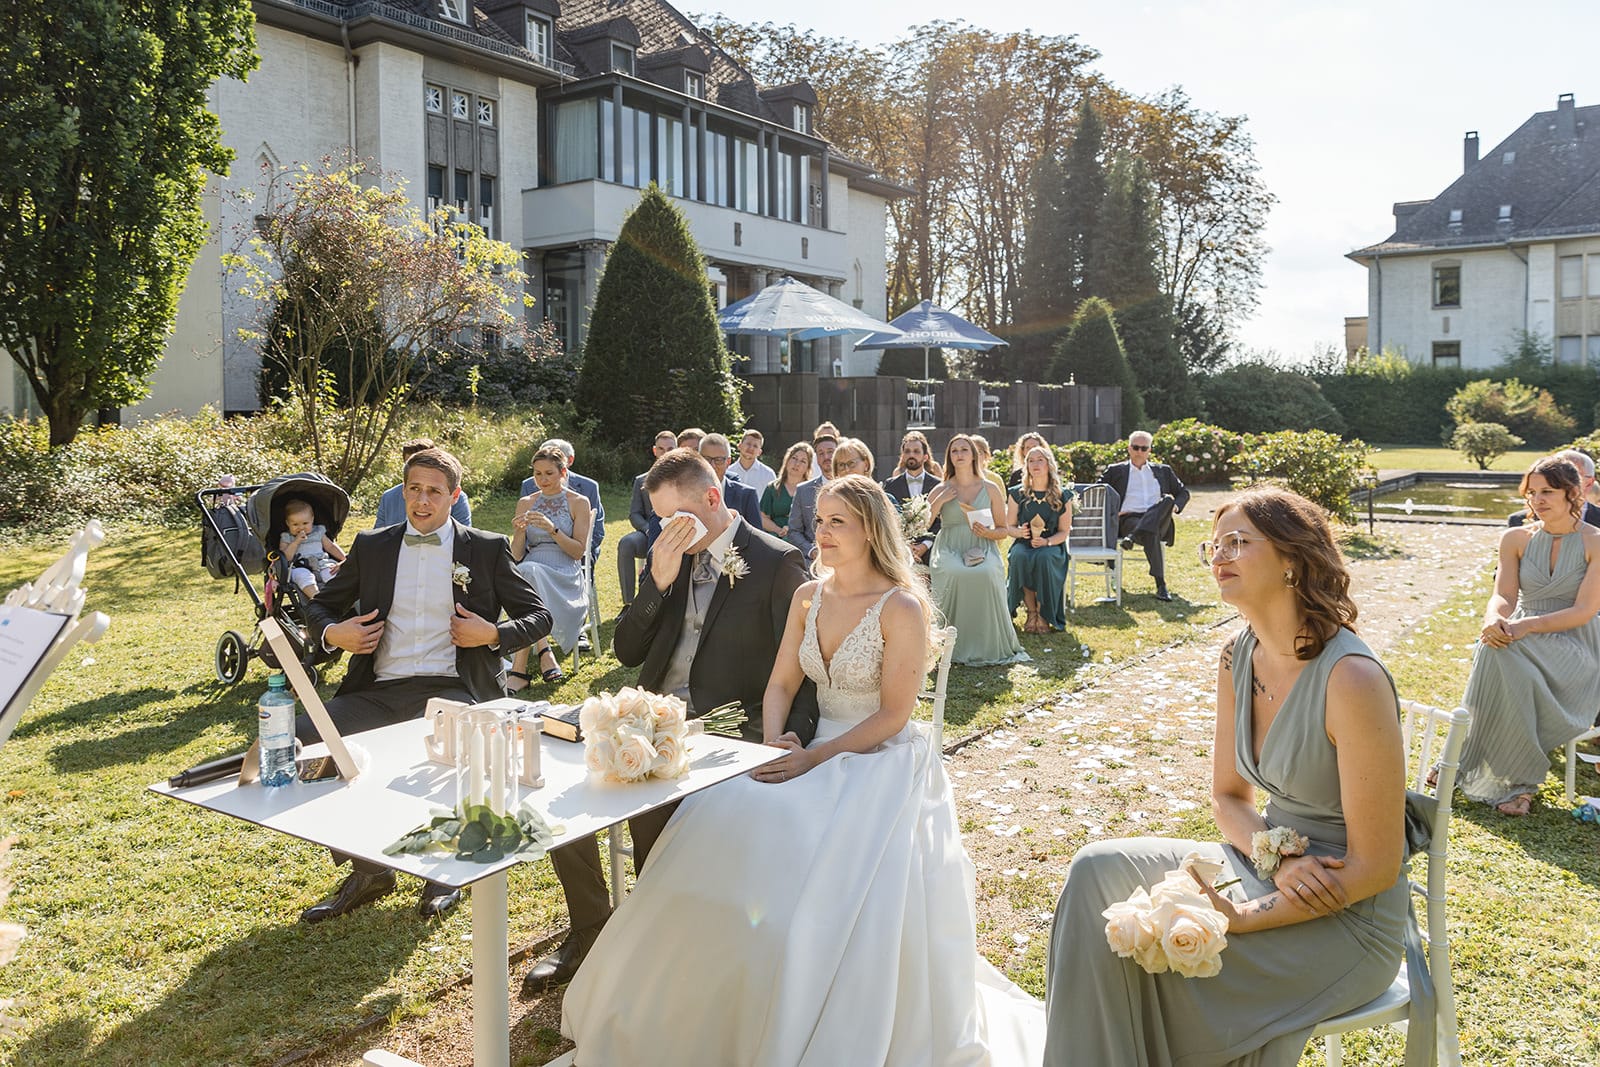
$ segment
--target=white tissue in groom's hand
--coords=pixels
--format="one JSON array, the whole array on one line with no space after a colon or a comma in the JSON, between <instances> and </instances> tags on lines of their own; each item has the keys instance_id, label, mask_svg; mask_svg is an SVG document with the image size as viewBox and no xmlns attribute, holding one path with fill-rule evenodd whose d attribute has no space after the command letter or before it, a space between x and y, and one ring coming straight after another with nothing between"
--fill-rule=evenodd
<instances>
[{"instance_id":1,"label":"white tissue in groom's hand","mask_svg":"<svg viewBox=\"0 0 1600 1067\"><path fill-rule=\"evenodd\" d=\"M680 517L685 517L692 521L695 527L694 536L690 539L690 544L697 543L706 536L708 530L704 523L698 516L687 510L679 510L662 522L663 528Z\"/></svg>"}]
</instances>

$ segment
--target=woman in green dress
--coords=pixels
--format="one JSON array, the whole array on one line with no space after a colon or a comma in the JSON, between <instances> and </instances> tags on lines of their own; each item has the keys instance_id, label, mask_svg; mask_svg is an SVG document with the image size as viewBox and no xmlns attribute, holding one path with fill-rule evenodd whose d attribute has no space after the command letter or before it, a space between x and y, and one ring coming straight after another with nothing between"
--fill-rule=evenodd
<instances>
[{"instance_id":1,"label":"woman in green dress","mask_svg":"<svg viewBox=\"0 0 1600 1067\"><path fill-rule=\"evenodd\" d=\"M805 549L798 536L790 538L790 515L795 492L799 486L810 478L810 469L815 457L811 445L800 442L789 447L785 454L778 478L764 488L760 503L763 525L766 532Z\"/></svg>"},{"instance_id":2,"label":"woman in green dress","mask_svg":"<svg viewBox=\"0 0 1600 1067\"><path fill-rule=\"evenodd\" d=\"M1407 796L1397 694L1388 673L1354 632L1348 573L1320 508L1287 490L1249 490L1217 511L1212 541L1201 547L1223 600L1240 612L1248 625L1222 652L1218 669L1212 800L1224 844L1145 838L1097 843L1075 855L1057 911L1049 952L1046 1067L1102 1067L1109 1064L1294 1067L1317 1023L1365 1004L1388 988L1405 958L1412 982L1406 1061L1416 1067L1433 1061L1434 1004L1405 878L1406 858L1426 836L1426 823ZM1222 880L1241 879L1225 897L1196 875L1196 880L1228 924L1219 973L1207 978L1150 972L1108 947L1104 910L1157 883L1192 851L1223 865ZM1251 859L1254 833L1287 826L1308 841L1300 853L1285 845L1258 871ZM1255 806L1258 789L1269 796L1264 815Z\"/></svg>"},{"instance_id":3,"label":"woman in green dress","mask_svg":"<svg viewBox=\"0 0 1600 1067\"><path fill-rule=\"evenodd\" d=\"M1063 595L1074 493L1062 486L1055 458L1043 445L1031 447L1022 464L1024 479L1008 493L1007 533L1015 538L1008 552L1008 609L1013 619L1019 603L1027 608L1023 633L1045 634L1066 628Z\"/></svg>"},{"instance_id":4,"label":"woman in green dress","mask_svg":"<svg viewBox=\"0 0 1600 1067\"><path fill-rule=\"evenodd\" d=\"M968 434L954 434L948 444L945 461L946 478L929 495L930 512L940 519L940 527L929 556L930 574L934 599L947 624L958 629L952 661L965 666L988 666L1030 661L1020 644L1010 614L1006 611L1004 565L996 544L1008 535L996 528L998 515L1003 523L1005 498L1001 485L982 476L978 466L978 452Z\"/></svg>"}]
</instances>

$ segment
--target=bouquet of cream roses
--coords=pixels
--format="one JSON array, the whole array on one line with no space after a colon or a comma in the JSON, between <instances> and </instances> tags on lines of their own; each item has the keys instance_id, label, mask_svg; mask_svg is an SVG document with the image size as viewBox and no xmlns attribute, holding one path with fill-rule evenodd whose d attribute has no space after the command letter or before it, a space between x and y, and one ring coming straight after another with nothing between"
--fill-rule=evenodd
<instances>
[{"instance_id":1,"label":"bouquet of cream roses","mask_svg":"<svg viewBox=\"0 0 1600 1067\"><path fill-rule=\"evenodd\" d=\"M588 698L579 710L579 723L584 736L586 765L590 771L616 782L638 782L650 777L669 779L681 778L688 770L687 736L696 731L686 720L686 708L682 699L628 687L614 695L607 692Z\"/></svg>"},{"instance_id":2,"label":"bouquet of cream roses","mask_svg":"<svg viewBox=\"0 0 1600 1067\"><path fill-rule=\"evenodd\" d=\"M916 495L907 499L901 509L900 516L902 531L908 541L916 541L927 534L932 522L931 509L926 495Z\"/></svg>"},{"instance_id":3,"label":"bouquet of cream roses","mask_svg":"<svg viewBox=\"0 0 1600 1067\"><path fill-rule=\"evenodd\" d=\"M1168 872L1158 884L1147 891L1142 885L1126 900L1105 909L1107 945L1120 957L1133 959L1146 971L1155 975L1170 970L1189 978L1212 977L1221 971L1228 921L1201 891L1190 871L1209 882L1222 870L1222 864L1202 858L1198 852L1191 852L1182 862L1180 869Z\"/></svg>"}]
</instances>

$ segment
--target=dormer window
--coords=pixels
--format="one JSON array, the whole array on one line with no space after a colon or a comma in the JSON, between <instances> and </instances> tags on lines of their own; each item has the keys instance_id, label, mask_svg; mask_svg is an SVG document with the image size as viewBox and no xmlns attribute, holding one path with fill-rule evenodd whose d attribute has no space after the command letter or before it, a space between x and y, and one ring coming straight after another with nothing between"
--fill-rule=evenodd
<instances>
[{"instance_id":1,"label":"dormer window","mask_svg":"<svg viewBox=\"0 0 1600 1067\"><path fill-rule=\"evenodd\" d=\"M530 12L527 16L526 39L526 49L542 62L549 63L552 57L551 45L552 25L548 18Z\"/></svg>"},{"instance_id":2,"label":"dormer window","mask_svg":"<svg viewBox=\"0 0 1600 1067\"><path fill-rule=\"evenodd\" d=\"M697 72L690 71L685 73L685 93L689 96L699 99L705 99L705 87L704 76Z\"/></svg>"},{"instance_id":3,"label":"dormer window","mask_svg":"<svg viewBox=\"0 0 1600 1067\"><path fill-rule=\"evenodd\" d=\"M1448 220L1449 224L1454 225L1460 225L1463 220L1463 209L1456 208L1449 211Z\"/></svg>"},{"instance_id":4,"label":"dormer window","mask_svg":"<svg viewBox=\"0 0 1600 1067\"><path fill-rule=\"evenodd\" d=\"M1508 204L1503 204L1499 206L1498 219L1498 223L1510 223L1512 220L1512 205Z\"/></svg>"},{"instance_id":5,"label":"dormer window","mask_svg":"<svg viewBox=\"0 0 1600 1067\"><path fill-rule=\"evenodd\" d=\"M621 44L613 43L611 47L611 69L630 75L634 74L634 49Z\"/></svg>"},{"instance_id":6,"label":"dormer window","mask_svg":"<svg viewBox=\"0 0 1600 1067\"><path fill-rule=\"evenodd\" d=\"M811 133L811 111L810 106L804 103L795 102L793 106L793 115L792 128L803 133Z\"/></svg>"},{"instance_id":7,"label":"dormer window","mask_svg":"<svg viewBox=\"0 0 1600 1067\"><path fill-rule=\"evenodd\" d=\"M467 0L438 0L438 7L440 15L444 18L459 23L464 24L468 21L467 16L468 7Z\"/></svg>"}]
</instances>

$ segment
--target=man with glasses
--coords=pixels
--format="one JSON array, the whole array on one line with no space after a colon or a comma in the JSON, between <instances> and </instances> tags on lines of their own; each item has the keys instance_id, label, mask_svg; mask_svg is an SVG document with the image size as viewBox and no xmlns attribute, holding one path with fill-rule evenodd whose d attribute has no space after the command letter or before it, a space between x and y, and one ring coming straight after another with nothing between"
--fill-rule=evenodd
<instances>
[{"instance_id":1,"label":"man with glasses","mask_svg":"<svg viewBox=\"0 0 1600 1067\"><path fill-rule=\"evenodd\" d=\"M759 494L727 476L732 456L731 444L725 434L713 433L701 438L698 448L701 457L710 464L718 479L726 506L758 530L762 529Z\"/></svg>"},{"instance_id":2,"label":"man with glasses","mask_svg":"<svg viewBox=\"0 0 1600 1067\"><path fill-rule=\"evenodd\" d=\"M1100 480L1117 491L1121 501L1118 517L1118 531L1122 549L1129 550L1137 543L1143 547L1156 588L1156 599L1165 602L1173 600L1165 583L1163 542L1168 546L1175 544L1175 525L1173 515L1182 511L1190 497L1189 491L1168 465L1150 462L1151 434L1142 430L1131 433L1128 440L1128 461L1109 465Z\"/></svg>"}]
</instances>

